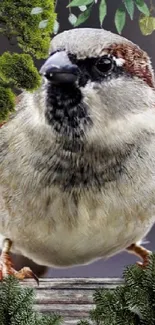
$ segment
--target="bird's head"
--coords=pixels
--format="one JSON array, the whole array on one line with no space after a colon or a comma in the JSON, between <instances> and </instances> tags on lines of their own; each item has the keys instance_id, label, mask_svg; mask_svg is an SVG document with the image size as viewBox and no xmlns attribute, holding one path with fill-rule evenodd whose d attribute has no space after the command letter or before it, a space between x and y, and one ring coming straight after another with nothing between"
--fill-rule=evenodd
<instances>
[{"instance_id":1,"label":"bird's head","mask_svg":"<svg viewBox=\"0 0 155 325\"><path fill-rule=\"evenodd\" d=\"M51 43L50 54L40 71L43 77L43 83L41 93L43 99L45 119L55 134L64 138L75 139L86 139L91 143L106 142L110 143L117 139L117 131L119 130L119 136L125 137L124 132L130 129L129 134L138 127L133 117L137 117L149 110L155 104L155 94L154 90L155 84L153 72L148 55L136 45L122 37L101 29L82 28L66 31L54 37Z\"/></svg>"}]
</instances>

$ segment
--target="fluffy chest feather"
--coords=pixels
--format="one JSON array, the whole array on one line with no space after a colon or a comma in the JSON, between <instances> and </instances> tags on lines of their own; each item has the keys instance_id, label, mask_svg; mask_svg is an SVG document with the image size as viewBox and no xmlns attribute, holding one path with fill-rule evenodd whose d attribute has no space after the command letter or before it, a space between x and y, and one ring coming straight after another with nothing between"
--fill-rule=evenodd
<instances>
[{"instance_id":1,"label":"fluffy chest feather","mask_svg":"<svg viewBox=\"0 0 155 325\"><path fill-rule=\"evenodd\" d=\"M134 193L126 192L126 198L120 195L118 190L112 186L108 190L97 195L89 194L80 198L74 198L54 189L47 190L39 196L35 201L33 196L24 202L18 204L18 208L16 208L16 217L13 221L9 216L5 230L5 235L10 235L14 242L14 249L40 263L47 265L65 266L88 263L95 259L112 255L124 249L132 243L138 241L145 236L152 226L154 222L154 207L152 203L152 196L148 198L147 203L143 204L145 197L144 193L137 196L135 201ZM21 217L22 209L24 209L23 219ZM48 206L46 201L48 196Z\"/></svg>"},{"instance_id":2,"label":"fluffy chest feather","mask_svg":"<svg viewBox=\"0 0 155 325\"><path fill-rule=\"evenodd\" d=\"M87 263L94 259L102 257L106 257L124 249L134 241L140 240L150 229L154 221L154 208L153 204L154 182L146 167L143 173L143 178L139 177L144 166L138 161L139 153L134 151L130 149L113 157L105 154L102 156L91 155L83 156L83 160L78 161L75 156L62 158L61 153L53 154L49 160L49 155L43 155L41 160L39 154L23 161L23 169L19 169L20 159L16 163L14 174L10 174L7 180L11 181L3 194L5 205L8 211L8 216L1 228L1 232L10 237L14 243L14 249L32 258L36 261L48 265L67 266L67 265ZM147 192L146 191L146 183L148 183Z\"/></svg>"},{"instance_id":3,"label":"fluffy chest feather","mask_svg":"<svg viewBox=\"0 0 155 325\"><path fill-rule=\"evenodd\" d=\"M38 160L38 155L33 159L32 163L36 173L40 176L40 180L42 184L42 187L49 186L56 186L67 192L79 192L87 191L97 192L102 190L106 185L108 183L116 181L120 179L121 175L126 174L126 165L128 160L135 155L135 160L138 155L137 148L131 144L125 145L123 151L117 150L111 151L106 148L99 149L88 147L86 149L82 143L75 142L70 149L70 144L64 144L62 148L58 146L55 151L51 150L51 156L48 152L44 153Z\"/></svg>"}]
</instances>

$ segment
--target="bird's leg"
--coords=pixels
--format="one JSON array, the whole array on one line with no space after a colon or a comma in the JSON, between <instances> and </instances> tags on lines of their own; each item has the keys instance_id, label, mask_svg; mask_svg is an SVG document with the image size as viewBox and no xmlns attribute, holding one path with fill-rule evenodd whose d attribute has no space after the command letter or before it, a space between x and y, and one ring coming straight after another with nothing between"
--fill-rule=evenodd
<instances>
[{"instance_id":1,"label":"bird's leg","mask_svg":"<svg viewBox=\"0 0 155 325\"><path fill-rule=\"evenodd\" d=\"M13 267L13 266L10 255L9 255L12 244L11 240L9 239L5 239L3 243L2 252L0 258L0 281L1 281L6 277L9 275L12 275L16 277L17 279L22 280L26 278L34 278L39 285L39 281L38 278L32 271L29 267L25 267L20 270L21 271L16 271Z\"/></svg>"},{"instance_id":2,"label":"bird's leg","mask_svg":"<svg viewBox=\"0 0 155 325\"><path fill-rule=\"evenodd\" d=\"M135 263L144 269L149 263L149 258L151 253L152 252L139 245L134 243L135 244L131 244L129 247L125 248L130 252L140 257L144 261L140 262Z\"/></svg>"}]
</instances>

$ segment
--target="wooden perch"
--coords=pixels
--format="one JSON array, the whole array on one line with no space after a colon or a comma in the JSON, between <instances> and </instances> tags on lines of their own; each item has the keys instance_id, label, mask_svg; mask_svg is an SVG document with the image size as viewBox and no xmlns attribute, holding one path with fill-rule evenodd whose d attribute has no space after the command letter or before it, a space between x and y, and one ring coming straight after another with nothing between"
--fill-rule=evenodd
<instances>
[{"instance_id":1,"label":"wooden perch","mask_svg":"<svg viewBox=\"0 0 155 325\"><path fill-rule=\"evenodd\" d=\"M36 299L34 308L38 311L44 313L50 313L54 312L62 316L64 321L63 325L75 325L79 320L84 319L88 319L89 312L93 307L93 294L96 288L107 288L114 289L118 285L123 284L123 280L116 278L63 278L61 279L57 278L55 279L42 279L41 278L39 288L33 280L27 280L22 283L23 286L31 286L35 288L36 295Z\"/></svg>"}]
</instances>

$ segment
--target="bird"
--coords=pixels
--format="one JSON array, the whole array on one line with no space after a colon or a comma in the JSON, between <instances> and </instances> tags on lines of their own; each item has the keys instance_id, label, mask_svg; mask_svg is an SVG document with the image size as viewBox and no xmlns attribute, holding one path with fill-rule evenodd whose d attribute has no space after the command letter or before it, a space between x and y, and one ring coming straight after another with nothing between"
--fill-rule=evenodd
<instances>
[{"instance_id":1,"label":"bird","mask_svg":"<svg viewBox=\"0 0 155 325\"><path fill-rule=\"evenodd\" d=\"M51 41L48 57L40 69L42 80L41 86L35 91L31 93L24 91L11 119L0 128L0 246L2 250L0 262L0 280L13 273L17 278L35 277L32 271L26 267L19 271L14 269L10 256L10 252L23 255L38 264L57 268L88 264L99 259L106 259L123 251L135 254L142 260L136 263L142 268L147 266L152 252L143 247L142 242L154 224L155 220L155 82L151 59L140 47L124 37L103 29L83 28L76 28L56 34Z\"/></svg>"}]
</instances>

